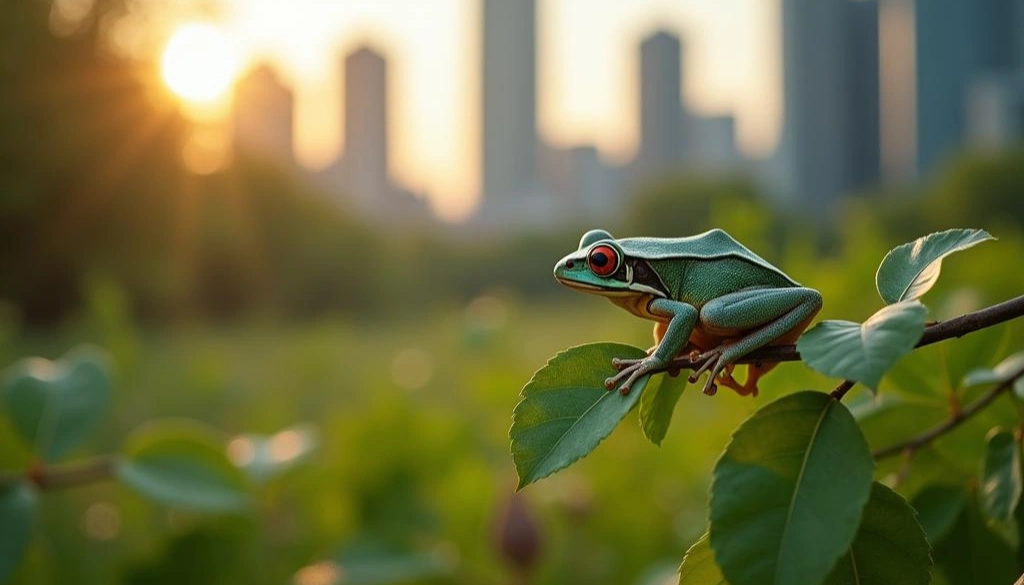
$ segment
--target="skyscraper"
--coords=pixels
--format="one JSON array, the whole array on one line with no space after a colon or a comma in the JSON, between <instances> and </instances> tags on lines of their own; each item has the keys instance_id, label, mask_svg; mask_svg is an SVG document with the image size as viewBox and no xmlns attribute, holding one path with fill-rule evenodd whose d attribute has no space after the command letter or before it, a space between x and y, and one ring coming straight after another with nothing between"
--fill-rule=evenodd
<instances>
[{"instance_id":1,"label":"skyscraper","mask_svg":"<svg viewBox=\"0 0 1024 585\"><path fill-rule=\"evenodd\" d=\"M637 161L640 172L656 172L668 170L678 166L686 156L688 136L681 92L682 72L682 45L677 37L666 31L660 31L642 40L640 51L639 91L640 117L640 145Z\"/></svg>"},{"instance_id":2,"label":"skyscraper","mask_svg":"<svg viewBox=\"0 0 1024 585\"><path fill-rule=\"evenodd\" d=\"M371 206L390 194L388 166L387 63L382 55L367 47L361 47L347 56L344 65L345 108L344 185L350 196L355 198L360 205Z\"/></svg>"},{"instance_id":3,"label":"skyscraper","mask_svg":"<svg viewBox=\"0 0 1024 585\"><path fill-rule=\"evenodd\" d=\"M846 0L845 48L846 64L844 91L846 95L846 125L844 135L847 141L846 166L843 189L847 191L853 191L874 186L879 182L881 174L881 125L879 5L877 0Z\"/></svg>"},{"instance_id":4,"label":"skyscraper","mask_svg":"<svg viewBox=\"0 0 1024 585\"><path fill-rule=\"evenodd\" d=\"M294 102L291 90L282 84L275 72L267 65L261 65L251 71L236 84L233 98L233 129L235 149L265 157L287 164L293 164L293 112Z\"/></svg>"},{"instance_id":5,"label":"skyscraper","mask_svg":"<svg viewBox=\"0 0 1024 585\"><path fill-rule=\"evenodd\" d=\"M917 166L919 173L927 173L943 160L956 152L964 143L966 128L966 96L972 83L983 74L1009 70L1016 66L1023 32L1020 27L1019 0L930 0L917 2L915 16L917 68Z\"/></svg>"},{"instance_id":6,"label":"skyscraper","mask_svg":"<svg viewBox=\"0 0 1024 585\"><path fill-rule=\"evenodd\" d=\"M537 189L536 60L535 35L535 0L483 0L483 122L482 126L483 170L483 211L514 207L522 196L534 193Z\"/></svg>"},{"instance_id":7,"label":"skyscraper","mask_svg":"<svg viewBox=\"0 0 1024 585\"><path fill-rule=\"evenodd\" d=\"M811 213L828 213L840 194L874 183L878 176L879 127L877 3L873 0L782 0L784 93L784 124L779 156L784 167L783 189L795 205Z\"/></svg>"}]
</instances>

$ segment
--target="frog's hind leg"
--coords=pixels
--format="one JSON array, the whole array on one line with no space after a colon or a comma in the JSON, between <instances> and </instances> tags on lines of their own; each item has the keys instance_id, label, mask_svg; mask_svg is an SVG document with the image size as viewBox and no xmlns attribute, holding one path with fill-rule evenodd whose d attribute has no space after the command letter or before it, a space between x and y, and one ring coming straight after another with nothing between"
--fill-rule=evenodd
<instances>
[{"instance_id":1,"label":"frog's hind leg","mask_svg":"<svg viewBox=\"0 0 1024 585\"><path fill-rule=\"evenodd\" d=\"M821 307L822 301L820 293L811 289L795 287L776 289L749 289L722 296L704 305L700 312L700 323L710 331L746 331L738 338L722 344L701 356L706 363L690 377L694 381L704 370L711 369L710 374L704 388L704 393L713 393L717 382L736 391L742 395L757 394L757 380L774 367L775 363L753 364L748 368L748 377L744 384L738 384L726 368L741 357L765 345L790 342L798 337Z\"/></svg>"}]
</instances>

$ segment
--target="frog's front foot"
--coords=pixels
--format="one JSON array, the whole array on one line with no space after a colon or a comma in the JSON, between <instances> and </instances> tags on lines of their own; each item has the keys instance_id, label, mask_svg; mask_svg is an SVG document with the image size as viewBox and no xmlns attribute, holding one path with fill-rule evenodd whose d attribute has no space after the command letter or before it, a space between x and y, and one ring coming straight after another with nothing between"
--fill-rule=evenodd
<instances>
[{"instance_id":1,"label":"frog's front foot","mask_svg":"<svg viewBox=\"0 0 1024 585\"><path fill-rule=\"evenodd\" d=\"M620 370L616 375L605 380L605 388L610 391L617 387L623 396L628 395L634 383L640 378L664 366L666 362L653 356L641 359L613 359L613 367Z\"/></svg>"}]
</instances>

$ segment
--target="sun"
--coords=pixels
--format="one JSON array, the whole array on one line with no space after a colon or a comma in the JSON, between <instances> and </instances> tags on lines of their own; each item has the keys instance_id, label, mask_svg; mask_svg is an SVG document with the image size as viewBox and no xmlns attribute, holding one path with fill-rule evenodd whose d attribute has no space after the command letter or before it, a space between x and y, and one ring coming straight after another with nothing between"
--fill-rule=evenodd
<instances>
[{"instance_id":1,"label":"sun","mask_svg":"<svg viewBox=\"0 0 1024 585\"><path fill-rule=\"evenodd\" d=\"M222 30L209 23L191 23L179 27L170 38L163 52L161 68L164 81L175 94L186 100L199 103L214 102L223 97L235 77L237 70L237 59L231 42Z\"/></svg>"}]
</instances>

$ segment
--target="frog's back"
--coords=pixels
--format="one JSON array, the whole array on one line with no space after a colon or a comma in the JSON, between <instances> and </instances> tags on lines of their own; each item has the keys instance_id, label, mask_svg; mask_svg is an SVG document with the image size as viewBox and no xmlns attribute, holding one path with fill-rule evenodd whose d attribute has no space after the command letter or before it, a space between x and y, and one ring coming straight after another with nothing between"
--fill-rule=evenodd
<instances>
[{"instance_id":1,"label":"frog's back","mask_svg":"<svg viewBox=\"0 0 1024 585\"><path fill-rule=\"evenodd\" d=\"M618 241L626 254L655 261L662 260L687 260L704 261L722 259L731 259L750 264L775 274L793 286L800 285L779 269L750 250L721 229L714 229L697 235L678 238L625 238Z\"/></svg>"}]
</instances>

